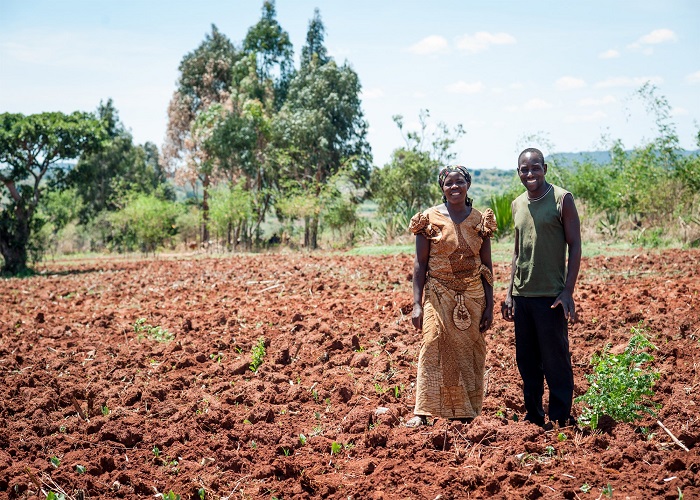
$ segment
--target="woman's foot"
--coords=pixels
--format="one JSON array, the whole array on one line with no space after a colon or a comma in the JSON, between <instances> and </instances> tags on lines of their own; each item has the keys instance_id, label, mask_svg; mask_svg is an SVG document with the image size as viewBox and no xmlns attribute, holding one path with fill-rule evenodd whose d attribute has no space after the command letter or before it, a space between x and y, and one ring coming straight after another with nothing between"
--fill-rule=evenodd
<instances>
[{"instance_id":1,"label":"woman's foot","mask_svg":"<svg viewBox=\"0 0 700 500\"><path fill-rule=\"evenodd\" d=\"M417 415L412 418L406 422L406 426L409 427L418 427L428 425L427 416L423 415Z\"/></svg>"}]
</instances>

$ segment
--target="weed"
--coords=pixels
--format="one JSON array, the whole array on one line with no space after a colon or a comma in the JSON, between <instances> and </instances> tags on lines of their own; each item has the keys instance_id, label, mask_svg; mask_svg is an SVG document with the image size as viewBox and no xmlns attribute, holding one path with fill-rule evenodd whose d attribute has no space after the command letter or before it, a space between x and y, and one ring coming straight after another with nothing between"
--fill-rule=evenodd
<instances>
[{"instance_id":1,"label":"weed","mask_svg":"<svg viewBox=\"0 0 700 500\"><path fill-rule=\"evenodd\" d=\"M343 447L341 446L343 445L335 441L333 441L331 445L331 455L335 455L339 454Z\"/></svg>"},{"instance_id":2,"label":"weed","mask_svg":"<svg viewBox=\"0 0 700 500\"><path fill-rule=\"evenodd\" d=\"M609 482L602 490L602 494L609 498L612 498L613 494L613 490L614 491Z\"/></svg>"},{"instance_id":3,"label":"weed","mask_svg":"<svg viewBox=\"0 0 700 500\"><path fill-rule=\"evenodd\" d=\"M641 366L655 358L645 351L657 348L643 335L643 329L634 327L628 345L622 354L616 355L609 352L610 346L606 346L600 355L593 355L594 373L585 377L591 385L585 394L576 398L576 402L583 402L585 406L579 420L579 424L596 429L601 415L608 415L616 421L629 422L643 418L642 412L655 416L655 410L661 406L650 399L655 394L652 388L660 373L644 371Z\"/></svg>"},{"instance_id":4,"label":"weed","mask_svg":"<svg viewBox=\"0 0 700 500\"><path fill-rule=\"evenodd\" d=\"M158 447L157 446L153 446L152 451L153 455L157 458L159 458L161 453Z\"/></svg>"},{"instance_id":5,"label":"weed","mask_svg":"<svg viewBox=\"0 0 700 500\"><path fill-rule=\"evenodd\" d=\"M110 412L110 410L106 404L101 406L101 412L103 416L108 416Z\"/></svg>"},{"instance_id":6,"label":"weed","mask_svg":"<svg viewBox=\"0 0 700 500\"><path fill-rule=\"evenodd\" d=\"M57 457L56 456L52 456L50 459L50 461L54 468L57 468L60 464L61 460Z\"/></svg>"},{"instance_id":7,"label":"weed","mask_svg":"<svg viewBox=\"0 0 700 500\"><path fill-rule=\"evenodd\" d=\"M289 456L290 454L290 449L286 448L282 448L283 453L285 456Z\"/></svg>"},{"instance_id":8,"label":"weed","mask_svg":"<svg viewBox=\"0 0 700 500\"><path fill-rule=\"evenodd\" d=\"M257 443L253 440L251 441L250 442L250 447L253 449L257 449Z\"/></svg>"},{"instance_id":9,"label":"weed","mask_svg":"<svg viewBox=\"0 0 700 500\"><path fill-rule=\"evenodd\" d=\"M79 474L83 474L87 471L86 470L85 466L79 464L77 465L76 466L76 472Z\"/></svg>"},{"instance_id":10,"label":"weed","mask_svg":"<svg viewBox=\"0 0 700 500\"><path fill-rule=\"evenodd\" d=\"M591 486L587 483L584 483L580 488L581 491L585 493L587 493L591 490Z\"/></svg>"},{"instance_id":11,"label":"weed","mask_svg":"<svg viewBox=\"0 0 700 500\"><path fill-rule=\"evenodd\" d=\"M383 387L382 385L377 382L375 382L374 385L375 392L380 395L385 393L388 389Z\"/></svg>"},{"instance_id":12,"label":"weed","mask_svg":"<svg viewBox=\"0 0 700 500\"><path fill-rule=\"evenodd\" d=\"M550 445L545 448L544 454L549 457L553 457L554 456L556 451L554 447Z\"/></svg>"},{"instance_id":13,"label":"weed","mask_svg":"<svg viewBox=\"0 0 700 500\"><path fill-rule=\"evenodd\" d=\"M167 494L163 494L162 496L163 500L181 500L181 495L177 494L175 494L171 489Z\"/></svg>"},{"instance_id":14,"label":"weed","mask_svg":"<svg viewBox=\"0 0 700 500\"><path fill-rule=\"evenodd\" d=\"M243 424L248 425L252 424L251 423L251 421L247 419L244 419L243 422Z\"/></svg>"},{"instance_id":15,"label":"weed","mask_svg":"<svg viewBox=\"0 0 700 500\"><path fill-rule=\"evenodd\" d=\"M264 358L266 354L265 345L265 338L261 336L253 347L252 350L252 358L251 363L249 367L252 372L257 372L258 368L262 365Z\"/></svg>"},{"instance_id":16,"label":"weed","mask_svg":"<svg viewBox=\"0 0 700 500\"><path fill-rule=\"evenodd\" d=\"M399 385L395 385L393 389L394 395L394 396L396 399L400 398L401 394L403 391L405 387L402 383L399 387Z\"/></svg>"},{"instance_id":17,"label":"weed","mask_svg":"<svg viewBox=\"0 0 700 500\"><path fill-rule=\"evenodd\" d=\"M49 491L46 496L46 500L65 500L66 496L62 493L56 493L52 491Z\"/></svg>"},{"instance_id":18,"label":"weed","mask_svg":"<svg viewBox=\"0 0 700 500\"><path fill-rule=\"evenodd\" d=\"M62 433L66 433L67 431L67 427L65 425L61 425L59 428L59 432Z\"/></svg>"},{"instance_id":19,"label":"weed","mask_svg":"<svg viewBox=\"0 0 700 500\"><path fill-rule=\"evenodd\" d=\"M304 434L300 434L299 437L300 444L302 445L302 446L306 444L307 440L306 436Z\"/></svg>"},{"instance_id":20,"label":"weed","mask_svg":"<svg viewBox=\"0 0 700 500\"><path fill-rule=\"evenodd\" d=\"M211 359L220 364L223 358L223 354L220 352L216 353L214 353L210 354L210 359Z\"/></svg>"},{"instance_id":21,"label":"weed","mask_svg":"<svg viewBox=\"0 0 700 500\"><path fill-rule=\"evenodd\" d=\"M202 487L197 490L198 498L201 500L205 500L206 494L205 488Z\"/></svg>"},{"instance_id":22,"label":"weed","mask_svg":"<svg viewBox=\"0 0 700 500\"><path fill-rule=\"evenodd\" d=\"M312 437L315 436L323 434L323 427L320 425L316 425L312 430L311 435Z\"/></svg>"},{"instance_id":23,"label":"weed","mask_svg":"<svg viewBox=\"0 0 700 500\"><path fill-rule=\"evenodd\" d=\"M567 436L565 433L561 432L557 434L557 440L560 442L566 441L567 440Z\"/></svg>"},{"instance_id":24,"label":"weed","mask_svg":"<svg viewBox=\"0 0 700 500\"><path fill-rule=\"evenodd\" d=\"M146 323L146 318L138 318L133 326L134 332L138 334L138 339L139 341L145 336L151 340L154 340L160 342L168 342L174 340L174 335L167 330L159 326L153 326Z\"/></svg>"}]
</instances>

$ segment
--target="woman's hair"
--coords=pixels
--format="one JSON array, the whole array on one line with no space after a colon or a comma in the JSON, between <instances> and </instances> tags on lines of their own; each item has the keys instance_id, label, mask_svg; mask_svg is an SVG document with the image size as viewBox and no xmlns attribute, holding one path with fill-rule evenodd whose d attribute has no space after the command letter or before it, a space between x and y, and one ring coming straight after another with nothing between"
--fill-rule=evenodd
<instances>
[{"instance_id":1,"label":"woman's hair","mask_svg":"<svg viewBox=\"0 0 700 500\"><path fill-rule=\"evenodd\" d=\"M438 182L441 189L443 188L447 175L451 173L456 172L460 173L465 179L467 183L471 184L471 176L466 167L459 165L455 165L453 166L445 166L440 172L438 178ZM466 197L465 204L471 208L473 201L470 197ZM442 199L444 203L448 203L446 197L443 193Z\"/></svg>"}]
</instances>

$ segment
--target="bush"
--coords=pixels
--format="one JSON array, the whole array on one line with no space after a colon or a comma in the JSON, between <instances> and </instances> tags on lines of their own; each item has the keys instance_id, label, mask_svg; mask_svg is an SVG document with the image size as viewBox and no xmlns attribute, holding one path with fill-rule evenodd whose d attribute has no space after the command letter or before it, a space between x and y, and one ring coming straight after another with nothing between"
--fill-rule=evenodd
<instances>
[{"instance_id":1,"label":"bush","mask_svg":"<svg viewBox=\"0 0 700 500\"><path fill-rule=\"evenodd\" d=\"M610 353L610 345L606 346L600 355L594 355L591 363L594 367L594 373L585 376L591 386L586 393L574 400L585 405L578 423L596 430L601 416L606 415L619 422L630 422L643 418L645 413L656 417L655 410L661 406L652 401L654 383L659 377L659 373L647 371L641 367L655 358L645 350L653 350L657 348L643 335L643 327L632 328L632 336L624 352L618 355Z\"/></svg>"}]
</instances>

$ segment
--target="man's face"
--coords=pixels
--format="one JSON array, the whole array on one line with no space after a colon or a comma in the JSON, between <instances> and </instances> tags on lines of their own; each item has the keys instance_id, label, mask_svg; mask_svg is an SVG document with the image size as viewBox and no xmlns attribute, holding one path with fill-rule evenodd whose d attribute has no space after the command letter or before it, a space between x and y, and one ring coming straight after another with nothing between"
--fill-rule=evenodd
<instances>
[{"instance_id":1,"label":"man's face","mask_svg":"<svg viewBox=\"0 0 700 500\"><path fill-rule=\"evenodd\" d=\"M547 168L547 164L542 162L537 154L530 152L526 152L519 157L518 174L521 181L528 191L532 193L537 191L544 185Z\"/></svg>"}]
</instances>

